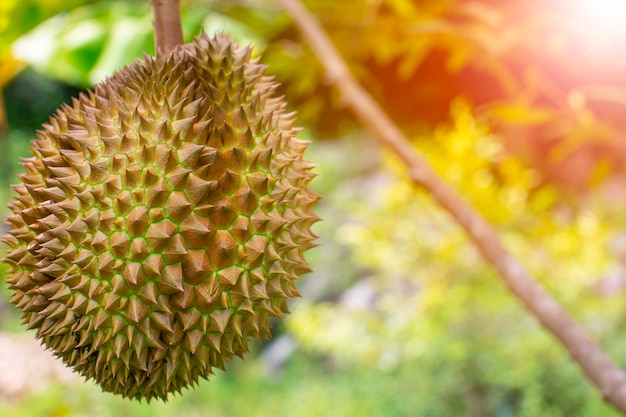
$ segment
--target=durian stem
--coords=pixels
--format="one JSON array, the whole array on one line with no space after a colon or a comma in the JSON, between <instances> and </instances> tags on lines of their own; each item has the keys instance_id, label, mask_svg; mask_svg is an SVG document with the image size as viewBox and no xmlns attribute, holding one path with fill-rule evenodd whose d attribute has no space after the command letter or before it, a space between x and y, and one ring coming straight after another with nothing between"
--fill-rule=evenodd
<instances>
[{"instance_id":1,"label":"durian stem","mask_svg":"<svg viewBox=\"0 0 626 417\"><path fill-rule=\"evenodd\" d=\"M173 50L180 45L184 44L181 20L180 5L179 0L151 0L153 15L153 22L155 33L155 48L157 55L166 54Z\"/></svg>"},{"instance_id":2,"label":"durian stem","mask_svg":"<svg viewBox=\"0 0 626 417\"><path fill-rule=\"evenodd\" d=\"M407 138L372 97L352 76L346 64L318 22L299 0L281 0L282 5L289 14L324 66L329 80L340 91L345 102L366 126L370 128L380 142L390 148L407 166L413 183L426 189L442 208L447 211L466 232L484 258L498 272L512 292L525 304L527 308L564 346L574 360L578 363L592 383L599 388L606 401L626 415L626 373L615 364L604 351L589 335L539 283L535 281L525 267L504 246L494 228L467 202L435 173L426 160L413 146Z\"/></svg>"}]
</instances>

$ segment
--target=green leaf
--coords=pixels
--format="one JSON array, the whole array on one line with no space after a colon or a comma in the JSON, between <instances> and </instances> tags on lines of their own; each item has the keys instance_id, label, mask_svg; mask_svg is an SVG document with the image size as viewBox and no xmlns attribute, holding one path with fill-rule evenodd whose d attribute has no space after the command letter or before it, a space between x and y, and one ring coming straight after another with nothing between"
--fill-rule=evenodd
<instances>
[{"instance_id":1,"label":"green leaf","mask_svg":"<svg viewBox=\"0 0 626 417\"><path fill-rule=\"evenodd\" d=\"M95 84L136 59L140 58L143 53L154 54L152 16L148 2L107 2L80 7L47 20L16 41L13 48L15 55L51 76L74 85L89 86ZM183 13L183 27L187 40L199 34L201 23L209 9L198 9L191 13Z\"/></svg>"}]
</instances>

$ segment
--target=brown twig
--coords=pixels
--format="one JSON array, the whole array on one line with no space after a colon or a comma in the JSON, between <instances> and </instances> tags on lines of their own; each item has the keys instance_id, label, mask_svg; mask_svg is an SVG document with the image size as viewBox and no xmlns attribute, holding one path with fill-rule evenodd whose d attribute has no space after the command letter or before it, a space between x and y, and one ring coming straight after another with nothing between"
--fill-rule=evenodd
<instances>
[{"instance_id":1,"label":"brown twig","mask_svg":"<svg viewBox=\"0 0 626 417\"><path fill-rule=\"evenodd\" d=\"M178 46L184 44L182 29L180 7L179 0L151 0L153 15L153 21L155 32L155 48L157 55L162 54L167 54Z\"/></svg>"},{"instance_id":2,"label":"brown twig","mask_svg":"<svg viewBox=\"0 0 626 417\"><path fill-rule=\"evenodd\" d=\"M347 66L317 21L299 0L281 0L282 4L315 52L325 68L329 79L341 93L344 100L366 126L372 130L380 142L392 149L408 168L411 180L428 191L441 207L450 213L456 221L467 233L486 261L494 267L514 294L526 305L528 309L564 346L590 379L600 390L606 401L626 414L626 375L606 354L603 350L542 286L535 281L523 265L504 247L497 234L490 224L435 173L427 162L415 149L406 137L368 93L351 75Z\"/></svg>"}]
</instances>

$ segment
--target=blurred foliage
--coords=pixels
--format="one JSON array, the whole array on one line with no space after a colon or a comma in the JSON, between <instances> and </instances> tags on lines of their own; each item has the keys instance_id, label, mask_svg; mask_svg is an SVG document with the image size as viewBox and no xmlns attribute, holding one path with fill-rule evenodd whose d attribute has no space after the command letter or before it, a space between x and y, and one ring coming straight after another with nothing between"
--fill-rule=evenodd
<instances>
[{"instance_id":1,"label":"blurred foliage","mask_svg":"<svg viewBox=\"0 0 626 417\"><path fill-rule=\"evenodd\" d=\"M442 122L450 121L449 108L459 96L476 108L477 115L500 134L506 148L543 173L543 179L577 191L593 188L599 180L614 174L623 175L626 150L621 133L626 126L622 117L626 87L622 40L626 38L626 29L606 39L597 27L590 28L568 14L568 2L551 2L547 4L525 0L515 0L504 2L459 0L439 1L381 0L375 1L356 0L348 2L311 1L307 3L328 32L357 77L406 131L417 133L427 132ZM283 53L293 57L276 69L279 78L288 82L286 91L290 100L306 110L300 119L321 132L343 132L354 127L340 110L342 102L327 92L319 66L307 46L300 44L298 35L289 27L278 38ZM273 51L269 51L265 59L273 63ZM599 171L595 169L600 160L604 167Z\"/></svg>"},{"instance_id":2,"label":"blurred foliage","mask_svg":"<svg viewBox=\"0 0 626 417\"><path fill-rule=\"evenodd\" d=\"M580 373L564 352L513 299L447 215L407 181L402 164L389 154L384 165L398 176L374 172L368 183L385 185L367 189L347 207L352 217L334 232L336 240L353 249L348 263L363 267L362 279L343 292L337 303L302 301L286 324L304 348L314 353L336 355L346 369L368 370L373 367L390 372L415 364L414 395L423 395L415 415L510 415L521 416L550 415L601 416L614 415L603 407L598 393L583 388ZM615 330L624 328L624 293L607 298L598 292L597 283L616 262L607 249L612 239L626 227L623 203L616 207L567 197L553 186L538 186L538 174L504 152L497 138L471 115L471 109L463 102L455 102L451 112L453 124L436 129L433 135L415 139L431 157L432 164L497 226L510 249L519 256L576 318L602 338L619 362L626 365L626 356Z\"/></svg>"},{"instance_id":3,"label":"blurred foliage","mask_svg":"<svg viewBox=\"0 0 626 417\"><path fill-rule=\"evenodd\" d=\"M405 169L396 157L379 148L348 112L324 78L321 65L274 0L183 0L183 20L186 37L223 30L242 42L252 42L306 128L301 136L313 140L308 156L319 165L313 187L326 198L317 207L323 222L315 226L322 245L308 255L315 272L304 278L299 287L303 295L284 324L277 324L275 341L258 343L254 355L168 403L139 404L104 394L91 384L57 385L14 402L0 400L0 416L264 416L537 416L616 417L560 346L522 308L483 261L448 215L406 180ZM428 157L435 169L458 190L499 230L508 247L523 260L532 272L604 345L617 362L626 366L620 335L626 333L624 282L606 288L607 277L626 273L615 243L625 232L623 110L626 85L619 34L592 34L558 2L471 0L311 0L306 3L326 29L355 74ZM0 199L3 215L19 168L19 157L27 156L28 140L61 102L153 49L148 1L4 0L0 6L0 80L11 130L0 144ZM0 308L0 331L18 331L15 314ZM290 341L293 351L278 349L284 340Z\"/></svg>"}]
</instances>

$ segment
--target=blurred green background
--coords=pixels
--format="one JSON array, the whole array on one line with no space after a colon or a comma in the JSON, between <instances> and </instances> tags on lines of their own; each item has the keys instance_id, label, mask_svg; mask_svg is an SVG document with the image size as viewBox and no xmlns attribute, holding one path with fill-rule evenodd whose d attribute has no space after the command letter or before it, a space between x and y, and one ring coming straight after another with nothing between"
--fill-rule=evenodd
<instances>
[{"instance_id":1,"label":"blurred green background","mask_svg":"<svg viewBox=\"0 0 626 417\"><path fill-rule=\"evenodd\" d=\"M234 360L228 369L167 402L138 403L107 394L61 367L23 328L3 285L0 302L0 417L130 416L245 417L394 416L597 417L616 416L556 341L535 322L509 293L448 216L408 182L403 165L358 124L323 77L323 69L275 0L182 0L185 37L224 30L241 43L253 43L305 128L300 136L313 141L307 157L319 166L312 187L325 197L316 208L323 221L314 227L321 245L307 255L314 270L298 283L303 297L292 302L292 314L283 322L274 322L274 339L256 343L245 361ZM324 26L357 77L393 117L444 178L450 182L494 224L509 247L622 366L626 366L626 230L624 110L626 93L624 31L585 19L588 14L560 2L465 0L308 0L306 4ZM28 156L29 140L60 104L146 53L154 53L148 1L2 0L0 7L0 211L3 217L20 169L19 158Z\"/></svg>"}]
</instances>

